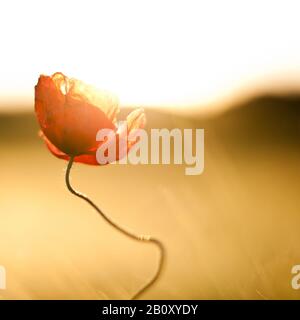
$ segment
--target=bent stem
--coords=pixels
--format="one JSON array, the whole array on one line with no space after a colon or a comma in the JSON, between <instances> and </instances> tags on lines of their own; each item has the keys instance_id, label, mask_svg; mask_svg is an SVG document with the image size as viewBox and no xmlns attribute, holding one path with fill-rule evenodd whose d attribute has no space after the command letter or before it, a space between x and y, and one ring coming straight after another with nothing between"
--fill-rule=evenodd
<instances>
[{"instance_id":1,"label":"bent stem","mask_svg":"<svg viewBox=\"0 0 300 320\"><path fill-rule=\"evenodd\" d=\"M155 275L140 289L134 295L131 299L136 299L153 285L157 281L161 274L164 262L165 254L165 250L164 246L161 241L148 235L136 235L132 232L128 231L113 221L90 199L85 195L79 192L72 187L70 183L70 173L72 166L74 162L74 157L70 157L70 159L66 170L65 181L68 189L71 193L80 198L84 200L94 208L100 216L114 228L123 234L132 239L136 241L142 242L151 243L157 246L159 250L160 254L158 266Z\"/></svg>"}]
</instances>

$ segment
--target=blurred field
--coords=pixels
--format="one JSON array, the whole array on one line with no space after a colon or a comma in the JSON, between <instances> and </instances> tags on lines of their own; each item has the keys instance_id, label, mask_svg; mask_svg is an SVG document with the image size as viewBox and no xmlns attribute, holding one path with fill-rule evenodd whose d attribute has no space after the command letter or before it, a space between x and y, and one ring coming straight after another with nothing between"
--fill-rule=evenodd
<instances>
[{"instance_id":1,"label":"blurred field","mask_svg":"<svg viewBox=\"0 0 300 320\"><path fill-rule=\"evenodd\" d=\"M116 221L138 233L152 234L162 239L168 250L167 262L161 280L142 298L155 299L300 299L300 292L291 288L291 267L300 262L300 98L296 96L286 97L265 97L254 99L225 112L208 118L197 116L185 117L147 109L148 128L155 127L205 128L205 172L199 176L184 176L184 166L149 165L92 167L76 164L71 176L74 186L91 197L107 213ZM68 193L64 183L65 162L52 157L36 134L38 129L33 113L27 114L8 114L0 116L0 265L5 265L7 272L7 290L0 290L0 299L128 299L153 274L157 261L157 249L149 244L139 244L124 237L105 223L87 204Z\"/></svg>"}]
</instances>

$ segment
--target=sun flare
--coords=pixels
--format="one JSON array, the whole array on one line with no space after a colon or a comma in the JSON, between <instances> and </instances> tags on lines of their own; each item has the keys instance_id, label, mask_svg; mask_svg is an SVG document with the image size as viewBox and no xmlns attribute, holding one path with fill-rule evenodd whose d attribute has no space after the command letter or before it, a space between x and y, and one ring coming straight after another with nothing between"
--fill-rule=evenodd
<instances>
[{"instance_id":1,"label":"sun flare","mask_svg":"<svg viewBox=\"0 0 300 320\"><path fill-rule=\"evenodd\" d=\"M297 33L300 23L297 15L299 11L295 1L288 6L287 1L272 2L272 14L269 14L269 2L253 1L245 3L231 0L226 2L212 1L203 3L198 1L125 1L77 1L70 7L68 2L49 1L48 4L31 1L10 1L5 4L0 26L2 30L10 30L9 34L3 33L1 43L2 48L0 66L0 108L10 104L31 104L33 95L31 88L40 73L51 74L57 70L96 86L116 93L120 97L121 105L165 106L180 107L192 105L202 106L216 104L242 92L260 87L269 89L279 84L281 88L293 86L298 87L300 66L300 46ZM13 65L6 63L14 60Z\"/></svg>"}]
</instances>

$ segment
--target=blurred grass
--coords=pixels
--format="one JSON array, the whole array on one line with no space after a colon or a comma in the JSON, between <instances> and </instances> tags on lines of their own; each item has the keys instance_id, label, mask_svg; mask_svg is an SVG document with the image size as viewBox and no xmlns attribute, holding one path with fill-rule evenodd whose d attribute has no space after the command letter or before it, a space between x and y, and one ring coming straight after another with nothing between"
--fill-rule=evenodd
<instances>
[{"instance_id":1,"label":"blurred grass","mask_svg":"<svg viewBox=\"0 0 300 320\"><path fill-rule=\"evenodd\" d=\"M136 232L156 235L164 241L168 249L167 264L161 280L142 297L150 299L299 299L300 292L291 288L291 267L300 263L300 197L300 100L298 96L284 97L264 96L244 103L214 117L185 117L157 110L146 110L149 127L205 128L205 172L199 176L184 176L184 166L143 165L92 167L77 164L71 174L74 187L87 194L115 220ZM158 256L155 247L129 240L106 224L87 204L69 194L64 185L65 162L52 156L37 135L38 128L33 114L0 115L0 178L0 265L5 265L7 272L7 290L0 291L0 298L8 299L128 299L153 274Z\"/></svg>"}]
</instances>

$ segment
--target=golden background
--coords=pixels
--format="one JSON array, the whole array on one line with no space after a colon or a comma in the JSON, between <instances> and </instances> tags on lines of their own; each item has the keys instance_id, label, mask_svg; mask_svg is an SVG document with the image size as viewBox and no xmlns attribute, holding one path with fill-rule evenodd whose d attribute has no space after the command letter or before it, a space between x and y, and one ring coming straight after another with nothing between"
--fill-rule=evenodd
<instances>
[{"instance_id":1,"label":"golden background","mask_svg":"<svg viewBox=\"0 0 300 320\"><path fill-rule=\"evenodd\" d=\"M148 128L205 128L205 171L200 176L185 176L184 171L185 165L111 165L98 167L76 164L71 174L73 186L90 196L112 219L136 232L154 235L161 239L167 248L167 259L162 277L142 298L159 299L299 299L300 292L291 288L291 266L300 263L300 193L300 97L296 95L288 96L273 96L265 95L232 106L226 111L212 115L178 115L169 110L147 109ZM5 266L7 274L7 290L0 290L0 298L8 299L128 299L154 274L159 253L154 246L129 240L106 224L86 203L70 194L64 185L64 174L67 163L51 155L38 135L38 127L33 111L26 113L1 113L0 118L0 265Z\"/></svg>"}]
</instances>

